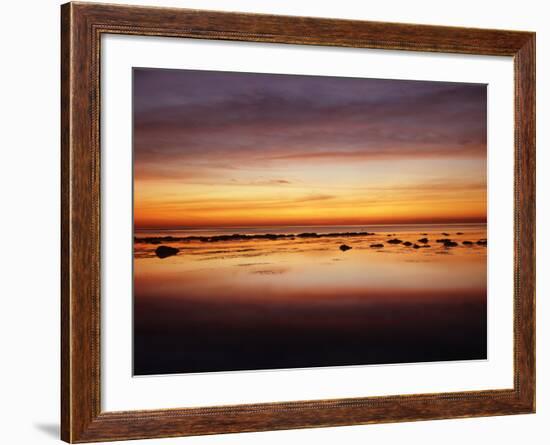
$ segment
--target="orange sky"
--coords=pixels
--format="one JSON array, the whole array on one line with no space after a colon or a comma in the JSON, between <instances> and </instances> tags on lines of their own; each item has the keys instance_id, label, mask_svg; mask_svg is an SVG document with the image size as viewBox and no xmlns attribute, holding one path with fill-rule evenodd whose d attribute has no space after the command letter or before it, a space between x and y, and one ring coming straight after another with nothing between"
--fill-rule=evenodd
<instances>
[{"instance_id":1,"label":"orange sky","mask_svg":"<svg viewBox=\"0 0 550 445\"><path fill-rule=\"evenodd\" d=\"M486 218L486 89L484 85L447 83L206 72L195 71L134 69L134 215L136 228L198 227L203 226L246 226L411 223L484 222Z\"/></svg>"}]
</instances>

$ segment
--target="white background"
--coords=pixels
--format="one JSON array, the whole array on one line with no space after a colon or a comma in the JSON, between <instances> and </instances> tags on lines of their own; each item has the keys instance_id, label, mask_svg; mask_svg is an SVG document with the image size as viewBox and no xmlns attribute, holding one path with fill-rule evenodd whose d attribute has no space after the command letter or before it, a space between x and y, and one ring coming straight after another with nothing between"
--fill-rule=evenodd
<instances>
[{"instance_id":1,"label":"white background","mask_svg":"<svg viewBox=\"0 0 550 445\"><path fill-rule=\"evenodd\" d=\"M102 89L101 147L102 151L102 347L102 409L108 411L188 407L299 400L305 400L509 388L513 387L513 168L514 152L513 117L513 66L511 57L492 57L336 48L314 48L301 45L250 44L242 42L230 42L110 35L103 38L101 83ZM246 372L226 372L132 378L132 234L130 229L132 222L132 86L130 81L132 66L254 72L470 82L488 84L488 264L488 360L446 362L383 366L356 366Z\"/></svg>"},{"instance_id":2,"label":"white background","mask_svg":"<svg viewBox=\"0 0 550 445\"><path fill-rule=\"evenodd\" d=\"M2 348L1 385L2 417L1 442L12 444L40 444L57 440L59 402L59 93L59 1L29 0L25 2L8 2L3 6L2 47L2 65L0 70L2 158L0 181L1 205L0 232L4 238L0 286L4 307L0 317ZM462 444L466 442L478 443L484 440L501 444L523 443L547 444L550 415L549 347L550 323L544 320L550 312L545 296L550 290L548 276L542 273L549 263L550 239L541 226L549 217L548 200L542 191L549 188L550 181L542 168L550 162L548 151L539 149L537 159L540 173L538 180L538 299L537 303L538 369L537 415L379 425L147 441L151 443L210 444L303 442L390 443ZM537 32L537 78L538 147L548 146L550 134L544 123L550 119L550 87L542 79L548 78L550 33L545 2L525 0L519 6L517 1L462 1L460 5L434 1L361 2L344 0L330 2L289 0L240 1L234 0L171 1L136 0L132 3L299 15L324 16L373 20L532 30Z\"/></svg>"}]
</instances>

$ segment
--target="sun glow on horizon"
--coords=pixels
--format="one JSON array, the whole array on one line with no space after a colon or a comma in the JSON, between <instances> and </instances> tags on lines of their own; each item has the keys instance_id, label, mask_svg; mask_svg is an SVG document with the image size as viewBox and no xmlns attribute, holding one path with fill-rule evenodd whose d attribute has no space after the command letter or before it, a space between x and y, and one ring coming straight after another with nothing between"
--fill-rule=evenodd
<instances>
[{"instance_id":1,"label":"sun glow on horizon","mask_svg":"<svg viewBox=\"0 0 550 445\"><path fill-rule=\"evenodd\" d=\"M486 168L486 89L484 85L425 82L189 71L136 69L134 73L135 108L134 167L134 224L136 228L263 226L399 224L414 223L485 222L487 213Z\"/></svg>"}]
</instances>

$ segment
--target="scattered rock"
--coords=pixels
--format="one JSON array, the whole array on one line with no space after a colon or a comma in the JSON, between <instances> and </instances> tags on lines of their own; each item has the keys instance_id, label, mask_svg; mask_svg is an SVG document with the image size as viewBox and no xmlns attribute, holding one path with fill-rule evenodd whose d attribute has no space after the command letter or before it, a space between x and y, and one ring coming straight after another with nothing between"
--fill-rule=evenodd
<instances>
[{"instance_id":1,"label":"scattered rock","mask_svg":"<svg viewBox=\"0 0 550 445\"><path fill-rule=\"evenodd\" d=\"M443 243L444 248L445 247L454 247L458 246L458 243L455 242L450 240L448 240Z\"/></svg>"},{"instance_id":2,"label":"scattered rock","mask_svg":"<svg viewBox=\"0 0 550 445\"><path fill-rule=\"evenodd\" d=\"M450 234L448 233L443 232L442 235L446 236L450 236Z\"/></svg>"},{"instance_id":3,"label":"scattered rock","mask_svg":"<svg viewBox=\"0 0 550 445\"><path fill-rule=\"evenodd\" d=\"M450 242L453 240L446 238L442 238L444 239L440 239L436 240L436 242L441 243Z\"/></svg>"},{"instance_id":4,"label":"scattered rock","mask_svg":"<svg viewBox=\"0 0 550 445\"><path fill-rule=\"evenodd\" d=\"M301 233L295 236L301 238L322 238L348 237L369 236L376 234L372 232L342 232L328 233L320 234L313 232L308 232L304 233ZM270 235L262 235L265 237ZM277 236L276 234L272 236Z\"/></svg>"},{"instance_id":5,"label":"scattered rock","mask_svg":"<svg viewBox=\"0 0 550 445\"><path fill-rule=\"evenodd\" d=\"M403 242L403 245L406 246L411 246L412 244L411 242L407 241Z\"/></svg>"},{"instance_id":6,"label":"scattered rock","mask_svg":"<svg viewBox=\"0 0 550 445\"><path fill-rule=\"evenodd\" d=\"M278 234L274 233L258 234L240 234L238 233L225 235L205 236L197 236L175 237L171 236L157 237L134 237L134 243L143 243L157 245L172 242L187 242L196 241L208 243L213 242L256 240L279 240L301 238L325 238L348 237L359 237L376 235L372 232L347 232L325 233L306 232L298 234Z\"/></svg>"},{"instance_id":7,"label":"scattered rock","mask_svg":"<svg viewBox=\"0 0 550 445\"><path fill-rule=\"evenodd\" d=\"M371 244L370 247L373 248L382 248L385 246L382 244Z\"/></svg>"},{"instance_id":8,"label":"scattered rock","mask_svg":"<svg viewBox=\"0 0 550 445\"><path fill-rule=\"evenodd\" d=\"M393 239L389 240L388 239L387 243L392 244L401 244L403 241L396 238Z\"/></svg>"},{"instance_id":9,"label":"scattered rock","mask_svg":"<svg viewBox=\"0 0 550 445\"><path fill-rule=\"evenodd\" d=\"M476 244L484 246L487 246L487 239L481 239L477 241Z\"/></svg>"},{"instance_id":10,"label":"scattered rock","mask_svg":"<svg viewBox=\"0 0 550 445\"><path fill-rule=\"evenodd\" d=\"M429 240L428 238L422 238L418 240L418 242L426 244L430 241Z\"/></svg>"},{"instance_id":11,"label":"scattered rock","mask_svg":"<svg viewBox=\"0 0 550 445\"><path fill-rule=\"evenodd\" d=\"M471 241L463 241L463 243L461 244L469 246L473 245L473 242Z\"/></svg>"},{"instance_id":12,"label":"scattered rock","mask_svg":"<svg viewBox=\"0 0 550 445\"><path fill-rule=\"evenodd\" d=\"M317 238L320 236L316 233L307 232L305 233L301 233L297 235L297 237L302 238Z\"/></svg>"},{"instance_id":13,"label":"scattered rock","mask_svg":"<svg viewBox=\"0 0 550 445\"><path fill-rule=\"evenodd\" d=\"M179 249L173 247L161 245L155 250L155 253L160 259L175 255L179 252Z\"/></svg>"},{"instance_id":14,"label":"scattered rock","mask_svg":"<svg viewBox=\"0 0 550 445\"><path fill-rule=\"evenodd\" d=\"M456 232L456 235L462 235L465 233L461 232Z\"/></svg>"},{"instance_id":15,"label":"scattered rock","mask_svg":"<svg viewBox=\"0 0 550 445\"><path fill-rule=\"evenodd\" d=\"M413 246L413 248L417 249L424 248L430 248L431 246L426 244L422 245L419 245L415 243Z\"/></svg>"},{"instance_id":16,"label":"scattered rock","mask_svg":"<svg viewBox=\"0 0 550 445\"><path fill-rule=\"evenodd\" d=\"M341 251L346 251L351 249L353 248L345 244L343 244L339 246L339 247Z\"/></svg>"},{"instance_id":17,"label":"scattered rock","mask_svg":"<svg viewBox=\"0 0 550 445\"><path fill-rule=\"evenodd\" d=\"M423 236L427 236L429 234L425 233L420 234Z\"/></svg>"}]
</instances>

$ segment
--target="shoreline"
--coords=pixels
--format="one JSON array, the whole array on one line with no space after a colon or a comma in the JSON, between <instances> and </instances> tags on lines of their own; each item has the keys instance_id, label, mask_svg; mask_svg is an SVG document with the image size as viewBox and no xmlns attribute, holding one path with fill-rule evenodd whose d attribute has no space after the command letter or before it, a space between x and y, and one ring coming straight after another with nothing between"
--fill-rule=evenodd
<instances>
[{"instance_id":1,"label":"shoreline","mask_svg":"<svg viewBox=\"0 0 550 445\"><path fill-rule=\"evenodd\" d=\"M372 232L362 231L364 232L340 232L326 233L306 232L295 234L279 234L275 233L257 234L239 234L239 233L224 235L202 236L186 236L182 237L168 236L142 237L134 237L134 244L145 244L158 245L166 243L183 242L201 242L208 243L229 241L272 240L315 239L324 238L346 238L380 236L394 237L396 233L379 234ZM453 239L447 237L451 236L451 233L444 232L440 234L446 237L446 238L431 240L442 244L446 247L454 247L458 245ZM385 241L388 244L401 244L412 247L413 243L396 238ZM475 241L461 241L465 245L472 245L474 244L487 246L487 238L482 238ZM429 247L428 243L430 240L424 237L416 241L422 244L417 247ZM456 232L456 236L466 235L463 232ZM426 236L428 233L422 233L415 236ZM414 247L418 246L414 243Z\"/></svg>"},{"instance_id":2,"label":"shoreline","mask_svg":"<svg viewBox=\"0 0 550 445\"><path fill-rule=\"evenodd\" d=\"M239 234L204 236L194 236L176 237L172 236L150 237L134 237L134 243L156 244L160 244L164 242L176 242L195 241L208 242L231 241L254 240L271 240L303 238L323 238L346 237L371 236L376 235L374 232L345 232L323 233L319 234L315 232L306 232L297 234L278 234L272 233L247 235L249 234Z\"/></svg>"}]
</instances>

